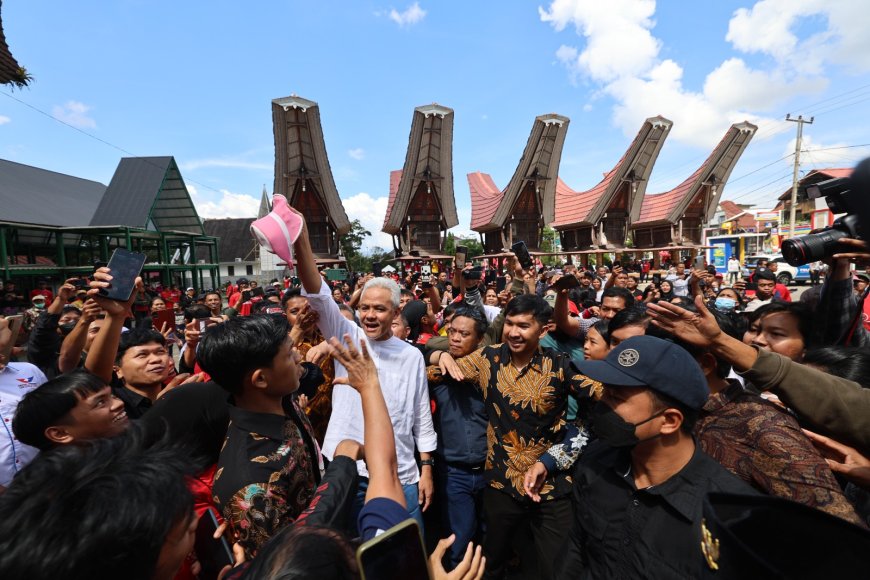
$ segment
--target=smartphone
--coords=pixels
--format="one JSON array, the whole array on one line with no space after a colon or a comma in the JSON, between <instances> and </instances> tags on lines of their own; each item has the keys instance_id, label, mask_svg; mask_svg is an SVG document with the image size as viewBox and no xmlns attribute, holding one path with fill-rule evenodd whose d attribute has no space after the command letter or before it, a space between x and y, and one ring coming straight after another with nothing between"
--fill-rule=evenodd
<instances>
[{"instance_id":1,"label":"smartphone","mask_svg":"<svg viewBox=\"0 0 870 580\"><path fill-rule=\"evenodd\" d=\"M251 292L250 290L246 290L241 293L241 297L240 302L242 303L250 301L251 297Z\"/></svg>"},{"instance_id":2,"label":"smartphone","mask_svg":"<svg viewBox=\"0 0 870 580\"><path fill-rule=\"evenodd\" d=\"M652 276L652 281L653 285L658 286L660 285L661 281L661 274L659 273L654 273Z\"/></svg>"},{"instance_id":3,"label":"smartphone","mask_svg":"<svg viewBox=\"0 0 870 580\"><path fill-rule=\"evenodd\" d=\"M6 316L5 319L11 332L10 340L3 348L0 352L0 361L7 363L10 359L12 350L16 343L23 321L23 315Z\"/></svg>"},{"instance_id":4,"label":"smartphone","mask_svg":"<svg viewBox=\"0 0 870 580\"><path fill-rule=\"evenodd\" d=\"M467 259L468 249L466 246L456 246L455 261L456 267L460 268L464 267Z\"/></svg>"},{"instance_id":5,"label":"smartphone","mask_svg":"<svg viewBox=\"0 0 870 580\"><path fill-rule=\"evenodd\" d=\"M522 268L527 270L533 267L534 263L526 245L525 241L518 241L511 245L511 250L516 256Z\"/></svg>"},{"instance_id":6,"label":"smartphone","mask_svg":"<svg viewBox=\"0 0 870 580\"><path fill-rule=\"evenodd\" d=\"M506 286L506 277L504 276L498 276L496 279L496 293L500 293L505 290Z\"/></svg>"},{"instance_id":7,"label":"smartphone","mask_svg":"<svg viewBox=\"0 0 870 580\"><path fill-rule=\"evenodd\" d=\"M431 280L431 276L432 272L431 265L427 264L421 265L420 279L421 283L425 284L429 284Z\"/></svg>"},{"instance_id":8,"label":"smartphone","mask_svg":"<svg viewBox=\"0 0 870 580\"><path fill-rule=\"evenodd\" d=\"M382 269L383 267L381 262L377 261L372 263L372 271L374 276L379 278L382 274Z\"/></svg>"},{"instance_id":9,"label":"smartphone","mask_svg":"<svg viewBox=\"0 0 870 580\"><path fill-rule=\"evenodd\" d=\"M549 288L557 291L565 290L569 290L573 288L578 287L580 284L576 277L572 275L567 275L562 277L554 284Z\"/></svg>"},{"instance_id":10,"label":"smartphone","mask_svg":"<svg viewBox=\"0 0 870 580\"><path fill-rule=\"evenodd\" d=\"M131 297L135 284L135 279L139 276L146 259L145 254L138 253L119 248L113 252L108 265L112 279L110 287L98 290L101 296L115 301L126 302Z\"/></svg>"},{"instance_id":11,"label":"smartphone","mask_svg":"<svg viewBox=\"0 0 870 580\"><path fill-rule=\"evenodd\" d=\"M361 545L356 554L362 580L397 580L418 579L423 580L431 578L421 533L415 520L408 519Z\"/></svg>"},{"instance_id":12,"label":"smartphone","mask_svg":"<svg viewBox=\"0 0 870 580\"><path fill-rule=\"evenodd\" d=\"M263 288L259 286L251 290L251 295L252 297L257 296L261 297L264 296L265 292Z\"/></svg>"},{"instance_id":13,"label":"smartphone","mask_svg":"<svg viewBox=\"0 0 870 580\"><path fill-rule=\"evenodd\" d=\"M612 264L611 269L618 267L621 267L621 265L620 261L614 261Z\"/></svg>"},{"instance_id":14,"label":"smartphone","mask_svg":"<svg viewBox=\"0 0 870 580\"><path fill-rule=\"evenodd\" d=\"M694 270L703 270L706 268L705 261L706 263L705 256L701 255L695 257L693 265Z\"/></svg>"},{"instance_id":15,"label":"smartphone","mask_svg":"<svg viewBox=\"0 0 870 580\"><path fill-rule=\"evenodd\" d=\"M487 270L485 277L485 283L488 285L495 284L497 279L498 275L497 271L493 270Z\"/></svg>"},{"instance_id":16,"label":"smartphone","mask_svg":"<svg viewBox=\"0 0 870 580\"><path fill-rule=\"evenodd\" d=\"M163 328L164 323L167 329L175 333L176 327L175 313L171 310L163 310L152 313L152 321L154 329L160 332Z\"/></svg>"},{"instance_id":17,"label":"smartphone","mask_svg":"<svg viewBox=\"0 0 870 580\"><path fill-rule=\"evenodd\" d=\"M468 270L463 270L462 275L466 280L481 280L483 273L481 265Z\"/></svg>"},{"instance_id":18,"label":"smartphone","mask_svg":"<svg viewBox=\"0 0 870 580\"><path fill-rule=\"evenodd\" d=\"M88 289L89 287L89 282L87 278L79 278L75 280L74 280L73 284L76 289Z\"/></svg>"},{"instance_id":19,"label":"smartphone","mask_svg":"<svg viewBox=\"0 0 870 580\"><path fill-rule=\"evenodd\" d=\"M202 568L198 577L202 580L216 580L220 572L224 567L234 565L234 560L232 550L230 545L226 538L222 536L215 540L214 535L219 525L213 509L209 508L201 517L196 530L194 548L198 560Z\"/></svg>"}]
</instances>

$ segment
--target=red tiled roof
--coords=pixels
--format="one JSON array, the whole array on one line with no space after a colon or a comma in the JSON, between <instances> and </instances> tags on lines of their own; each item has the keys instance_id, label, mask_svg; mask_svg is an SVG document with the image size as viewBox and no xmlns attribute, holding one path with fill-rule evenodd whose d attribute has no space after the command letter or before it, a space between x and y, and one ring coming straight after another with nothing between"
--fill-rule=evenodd
<instances>
[{"instance_id":1,"label":"red tiled roof","mask_svg":"<svg viewBox=\"0 0 870 580\"><path fill-rule=\"evenodd\" d=\"M852 172L852 168L827 168L825 169L812 169L809 173L799 180L800 184L811 177L818 175L824 176L828 179L832 179L851 176ZM779 196L778 200L784 200L789 199L792 191L791 185L784 193Z\"/></svg>"},{"instance_id":2,"label":"red tiled roof","mask_svg":"<svg viewBox=\"0 0 870 580\"><path fill-rule=\"evenodd\" d=\"M556 188L556 221L551 225L555 227L584 222L597 201L607 188L616 171L615 167L607 174L601 182L591 189L583 192L577 192L572 189L559 177Z\"/></svg>"},{"instance_id":3,"label":"red tiled roof","mask_svg":"<svg viewBox=\"0 0 870 580\"><path fill-rule=\"evenodd\" d=\"M499 204L504 195L504 191L500 190L495 184L490 175L478 171L467 175L471 196L472 213L471 222L471 230L488 225L499 206Z\"/></svg>"},{"instance_id":4,"label":"red tiled roof","mask_svg":"<svg viewBox=\"0 0 870 580\"><path fill-rule=\"evenodd\" d=\"M656 194L647 194L644 199L639 218L633 226L666 220L668 216L681 201L694 184L698 177L704 169L704 164L694 172L694 173L678 186L667 192Z\"/></svg>"},{"instance_id":5,"label":"red tiled roof","mask_svg":"<svg viewBox=\"0 0 870 580\"><path fill-rule=\"evenodd\" d=\"M720 206L724 212L726 219L730 219L746 211L742 209L733 201L725 200L720 202Z\"/></svg>"},{"instance_id":6,"label":"red tiled roof","mask_svg":"<svg viewBox=\"0 0 870 580\"><path fill-rule=\"evenodd\" d=\"M385 227L390 219L391 214L398 190L400 181L403 174L403 170L393 170L390 174L389 195L388 204L385 216L383 228Z\"/></svg>"},{"instance_id":7,"label":"red tiled roof","mask_svg":"<svg viewBox=\"0 0 870 580\"><path fill-rule=\"evenodd\" d=\"M602 208L602 198L607 197L604 203L610 204L620 188L621 183L614 183L632 172L637 172L634 178L640 183L630 196L629 206L637 207L638 196L644 196L645 186L661 148L671 127L671 122L663 117L658 116L646 119L632 142L612 169L604 175L603 179L591 189L581 192L574 191L560 180L557 184L554 227L565 228L581 224L589 224L598 220L607 207Z\"/></svg>"}]
</instances>

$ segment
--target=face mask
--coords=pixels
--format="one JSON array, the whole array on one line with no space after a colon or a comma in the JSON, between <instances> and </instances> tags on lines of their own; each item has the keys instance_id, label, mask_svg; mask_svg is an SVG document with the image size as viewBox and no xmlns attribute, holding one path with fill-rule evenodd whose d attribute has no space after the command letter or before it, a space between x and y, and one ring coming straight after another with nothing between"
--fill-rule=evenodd
<instances>
[{"instance_id":1,"label":"face mask","mask_svg":"<svg viewBox=\"0 0 870 580\"><path fill-rule=\"evenodd\" d=\"M70 322L58 326L63 336L68 336L76 326L77 322Z\"/></svg>"},{"instance_id":2,"label":"face mask","mask_svg":"<svg viewBox=\"0 0 870 580\"><path fill-rule=\"evenodd\" d=\"M727 311L733 310L736 306L736 302L734 299L723 297L718 297L715 301L715 307L720 310Z\"/></svg>"},{"instance_id":3,"label":"face mask","mask_svg":"<svg viewBox=\"0 0 870 580\"><path fill-rule=\"evenodd\" d=\"M34 303L34 305L35 308L41 310L45 308L45 303L43 302L38 302Z\"/></svg>"},{"instance_id":4,"label":"face mask","mask_svg":"<svg viewBox=\"0 0 870 580\"><path fill-rule=\"evenodd\" d=\"M631 423L626 421L614 411L611 407L599 401L593 408L591 414L592 429L599 438L612 447L619 448L633 447L642 441L636 437L635 432L637 427L663 414L665 409L636 424Z\"/></svg>"}]
</instances>

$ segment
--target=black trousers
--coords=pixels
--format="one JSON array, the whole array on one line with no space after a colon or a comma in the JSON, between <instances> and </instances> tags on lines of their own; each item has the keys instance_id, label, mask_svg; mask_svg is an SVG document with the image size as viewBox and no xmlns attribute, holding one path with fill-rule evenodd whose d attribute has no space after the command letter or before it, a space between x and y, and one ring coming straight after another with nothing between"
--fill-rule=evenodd
<instances>
[{"instance_id":1,"label":"black trousers","mask_svg":"<svg viewBox=\"0 0 870 580\"><path fill-rule=\"evenodd\" d=\"M521 528L529 525L537 555L540 580L551 580L559 551L573 523L573 510L570 496L534 504L531 500L517 500L508 494L488 486L483 492L484 516L486 524L486 533L483 545L483 550L486 560L485 579L504 579L507 564L512 554L512 539Z\"/></svg>"}]
</instances>

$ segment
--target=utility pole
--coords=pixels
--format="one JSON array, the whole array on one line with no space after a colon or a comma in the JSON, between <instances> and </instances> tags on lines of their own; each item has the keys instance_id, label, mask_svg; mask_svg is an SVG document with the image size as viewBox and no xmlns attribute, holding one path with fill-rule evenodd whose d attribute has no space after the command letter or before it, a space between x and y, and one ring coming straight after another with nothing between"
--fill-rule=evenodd
<instances>
[{"instance_id":1,"label":"utility pole","mask_svg":"<svg viewBox=\"0 0 870 580\"><path fill-rule=\"evenodd\" d=\"M802 132L804 124L812 124L815 118L813 117L806 121L800 114L797 118L791 118L791 114L787 114L785 121L797 122L797 134L795 150L792 189L790 207L790 230L789 237L794 239L795 235L796 208L799 173L800 153L802 141Z\"/></svg>"}]
</instances>

